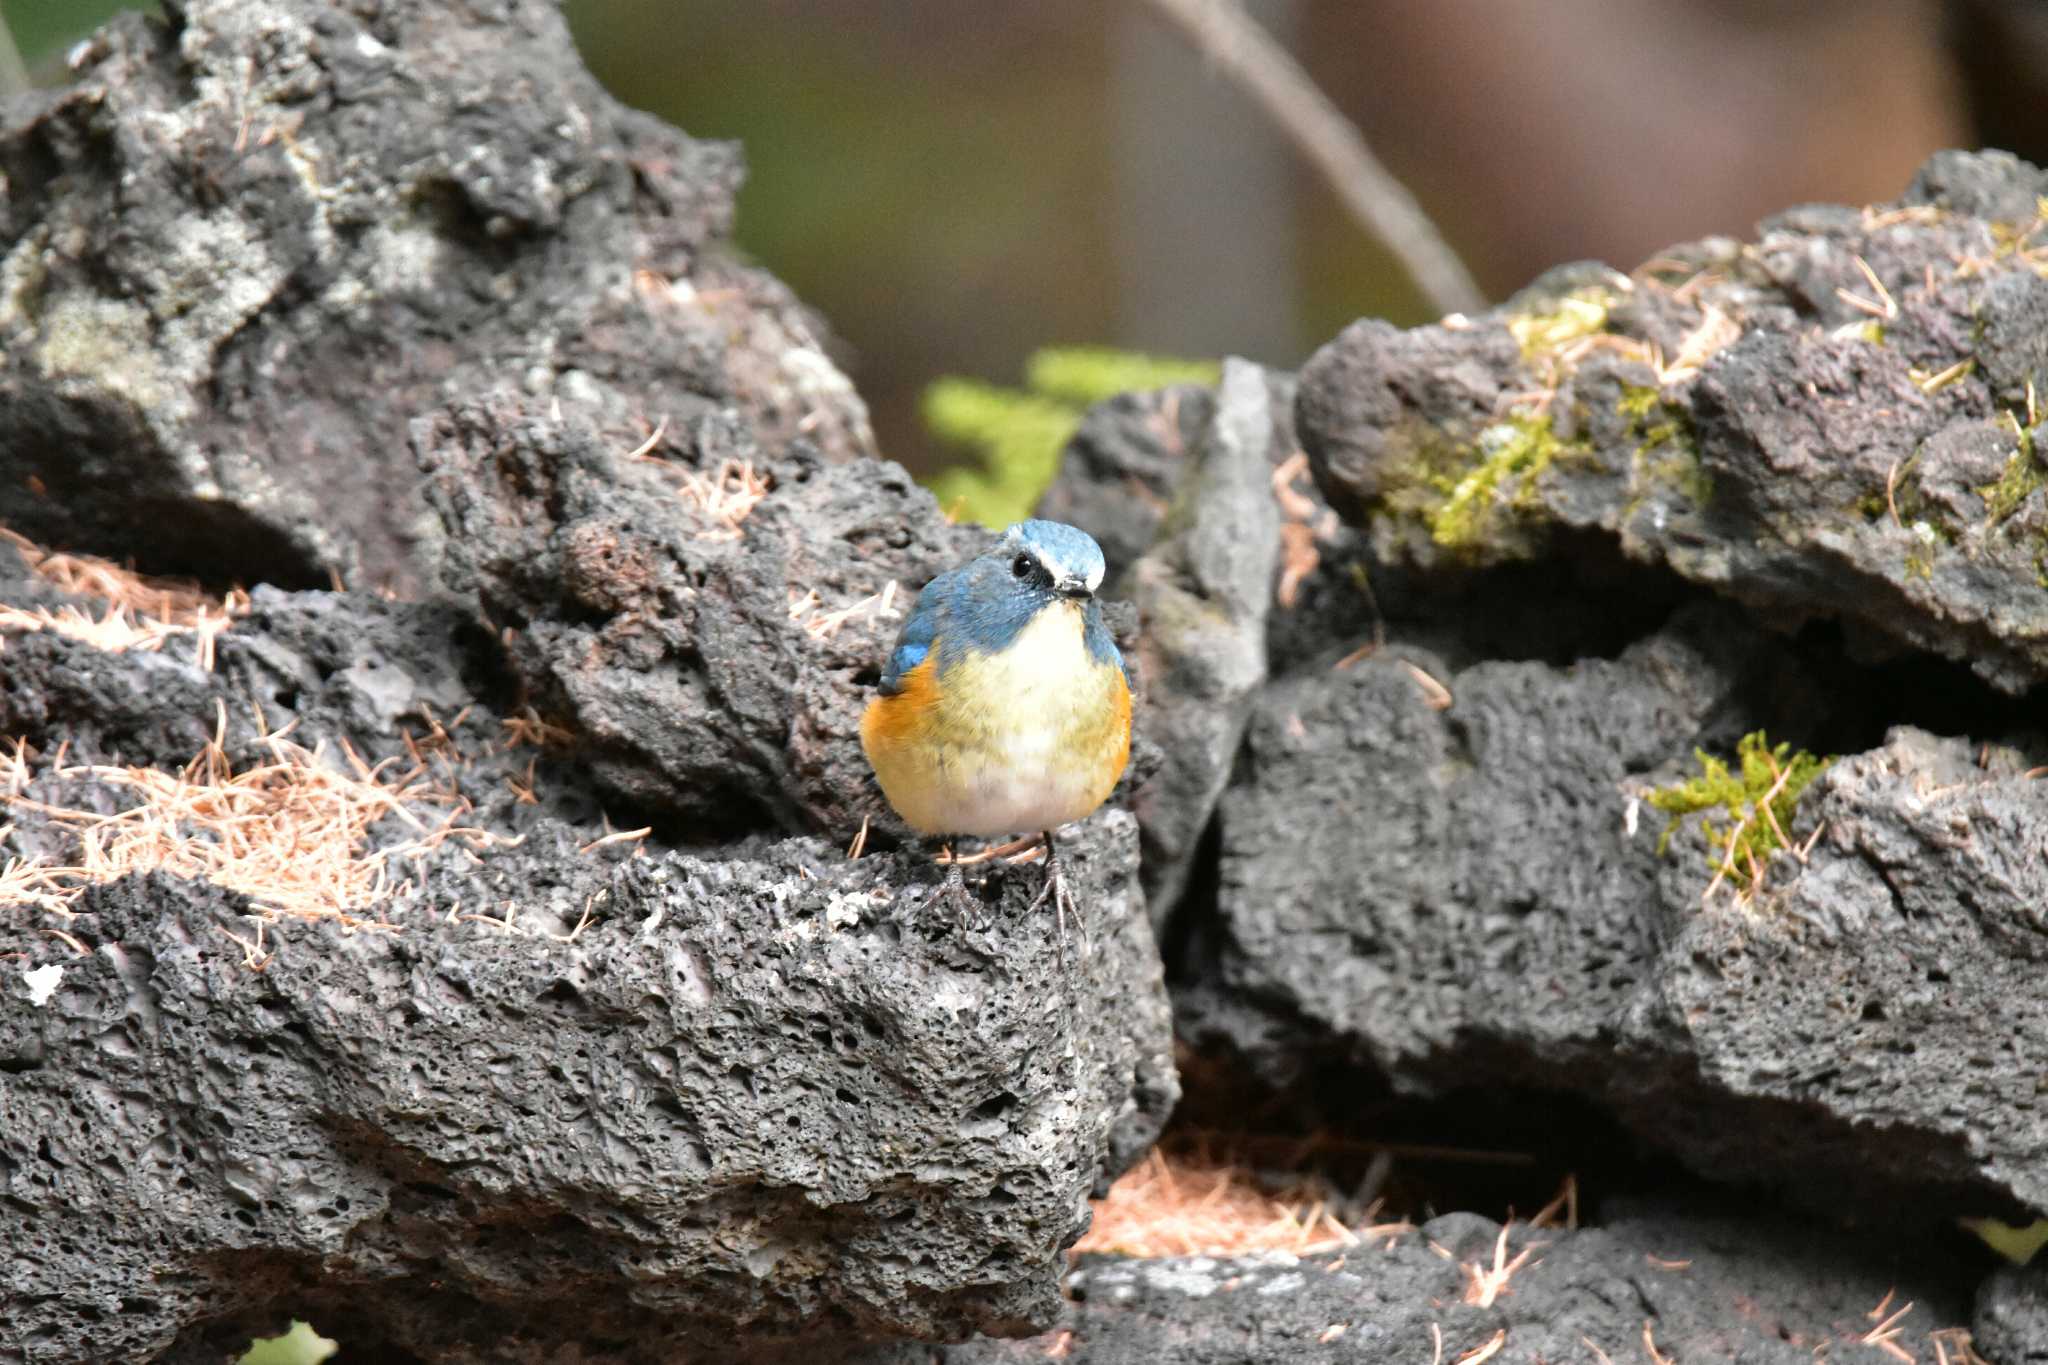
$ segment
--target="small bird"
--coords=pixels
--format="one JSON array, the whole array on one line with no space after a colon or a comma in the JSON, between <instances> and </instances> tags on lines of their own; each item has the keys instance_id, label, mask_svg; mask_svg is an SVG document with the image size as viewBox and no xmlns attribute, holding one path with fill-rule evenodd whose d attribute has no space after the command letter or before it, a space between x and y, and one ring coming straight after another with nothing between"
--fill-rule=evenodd
<instances>
[{"instance_id":1,"label":"small bird","mask_svg":"<svg viewBox=\"0 0 2048 1365\"><path fill-rule=\"evenodd\" d=\"M898 638L860 726L863 749L891 806L911 827L928 836L996 837L1034 831L1038 834L984 856L1019 852L1043 842L1047 872L1033 908L1053 896L1063 939L1069 896L1061 876L1053 832L1089 814L1105 800L1123 773L1130 751L1132 704L1128 673L1094 596L1106 571L1100 547L1088 534L1063 523L1029 519L1010 526L990 552L933 579L922 591ZM940 892L967 906L960 862L947 847L950 874Z\"/></svg>"}]
</instances>

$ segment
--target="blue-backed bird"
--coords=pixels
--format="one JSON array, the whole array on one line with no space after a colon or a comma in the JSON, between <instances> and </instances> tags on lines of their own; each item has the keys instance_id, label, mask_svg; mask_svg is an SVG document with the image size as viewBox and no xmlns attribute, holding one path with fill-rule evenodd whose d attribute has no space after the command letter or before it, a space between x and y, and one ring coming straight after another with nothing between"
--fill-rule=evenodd
<instances>
[{"instance_id":1,"label":"blue-backed bird","mask_svg":"<svg viewBox=\"0 0 2048 1365\"><path fill-rule=\"evenodd\" d=\"M860 727L863 749L891 806L910 826L929 837L1036 835L992 854L1013 853L1042 842L1048 868L1033 908L1052 895L1063 937L1068 896L1058 863L1055 831L1095 810L1116 786L1130 755L1132 705L1127 671L1095 598L1106 569L1100 548L1090 535L1063 523L1031 519L1011 525L989 552L930 581L903 626ZM941 891L966 904L959 859L948 849L949 876Z\"/></svg>"}]
</instances>

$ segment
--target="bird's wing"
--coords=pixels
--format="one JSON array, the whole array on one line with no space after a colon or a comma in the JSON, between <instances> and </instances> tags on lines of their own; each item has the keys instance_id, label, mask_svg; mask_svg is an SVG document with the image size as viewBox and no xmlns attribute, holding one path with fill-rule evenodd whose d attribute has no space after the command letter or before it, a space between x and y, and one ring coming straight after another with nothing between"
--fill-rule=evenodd
<instances>
[{"instance_id":1,"label":"bird's wing","mask_svg":"<svg viewBox=\"0 0 2048 1365\"><path fill-rule=\"evenodd\" d=\"M955 569L936 577L923 589L898 636L877 687L883 695L892 696L902 692L904 676L923 662L935 646L940 631L950 612L952 602L964 580L964 569Z\"/></svg>"},{"instance_id":2,"label":"bird's wing","mask_svg":"<svg viewBox=\"0 0 2048 1365\"><path fill-rule=\"evenodd\" d=\"M1116 645L1098 604L1091 601L1087 607L1084 619L1084 642L1090 655L1099 663L1113 663L1122 673L1127 690L1131 684L1129 667Z\"/></svg>"}]
</instances>

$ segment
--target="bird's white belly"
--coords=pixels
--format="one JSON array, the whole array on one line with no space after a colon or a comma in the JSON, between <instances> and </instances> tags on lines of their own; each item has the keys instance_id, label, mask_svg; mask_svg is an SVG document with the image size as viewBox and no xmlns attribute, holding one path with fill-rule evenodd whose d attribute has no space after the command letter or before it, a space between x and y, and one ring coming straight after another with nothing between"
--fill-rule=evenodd
<instances>
[{"instance_id":1,"label":"bird's white belly","mask_svg":"<svg viewBox=\"0 0 2048 1365\"><path fill-rule=\"evenodd\" d=\"M964 764L950 775L947 803L954 813L947 824L958 833L980 837L997 837L1042 830L1052 830L1088 814L1100 801L1099 778L1077 770L1071 759L1061 763L1040 736L1020 736L984 762Z\"/></svg>"}]
</instances>

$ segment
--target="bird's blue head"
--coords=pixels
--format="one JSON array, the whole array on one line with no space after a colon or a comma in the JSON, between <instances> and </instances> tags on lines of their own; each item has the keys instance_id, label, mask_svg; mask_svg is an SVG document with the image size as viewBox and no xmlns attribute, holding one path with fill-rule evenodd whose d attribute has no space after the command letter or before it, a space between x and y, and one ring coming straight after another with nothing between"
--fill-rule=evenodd
<instances>
[{"instance_id":1,"label":"bird's blue head","mask_svg":"<svg viewBox=\"0 0 2048 1365\"><path fill-rule=\"evenodd\" d=\"M1062 523L1044 520L1025 520L1009 526L990 556L1007 561L1008 570L1015 579L1038 591L1070 598L1088 599L1100 588L1105 572L1105 560L1097 542L1083 531Z\"/></svg>"},{"instance_id":2,"label":"bird's blue head","mask_svg":"<svg viewBox=\"0 0 2048 1365\"><path fill-rule=\"evenodd\" d=\"M933 580L921 593L903 628L879 685L885 696L901 691L904 679L939 646L941 672L966 659L1008 650L1042 612L1059 605L1078 608L1084 645L1096 662L1122 667L1122 661L1094 596L1106 575L1102 550L1089 535L1071 526L1044 520L1026 520L1010 526L991 549L974 560Z\"/></svg>"}]
</instances>

